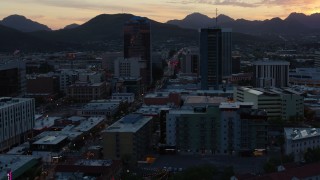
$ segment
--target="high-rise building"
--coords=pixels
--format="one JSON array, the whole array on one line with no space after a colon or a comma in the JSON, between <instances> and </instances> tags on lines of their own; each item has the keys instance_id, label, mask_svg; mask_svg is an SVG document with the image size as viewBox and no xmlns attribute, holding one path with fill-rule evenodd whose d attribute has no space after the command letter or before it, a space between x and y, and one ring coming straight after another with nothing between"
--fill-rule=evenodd
<instances>
[{"instance_id":1,"label":"high-rise building","mask_svg":"<svg viewBox=\"0 0 320 180\"><path fill-rule=\"evenodd\" d=\"M313 67L320 68L320 51L316 51L315 54L314 65L315 66Z\"/></svg>"},{"instance_id":2,"label":"high-rise building","mask_svg":"<svg viewBox=\"0 0 320 180\"><path fill-rule=\"evenodd\" d=\"M124 30L124 58L128 59L129 58L135 58L133 57L140 58L145 64L145 68L140 68L142 78L142 82L147 85L152 83L152 71L151 48L151 44L150 27L150 23L146 18L138 17L134 17L125 23Z\"/></svg>"},{"instance_id":3,"label":"high-rise building","mask_svg":"<svg viewBox=\"0 0 320 180\"><path fill-rule=\"evenodd\" d=\"M18 98L2 97L0 100L0 151L7 149L11 146L16 144L23 143L27 138L29 132L33 129L35 122L34 123L35 111L35 104L34 99L30 98Z\"/></svg>"},{"instance_id":4,"label":"high-rise building","mask_svg":"<svg viewBox=\"0 0 320 180\"><path fill-rule=\"evenodd\" d=\"M230 76L232 73L232 62L231 58L232 40L232 30L230 29L212 28L200 29L200 64L201 86L202 89L219 89L222 82L224 76Z\"/></svg>"},{"instance_id":5,"label":"high-rise building","mask_svg":"<svg viewBox=\"0 0 320 180\"><path fill-rule=\"evenodd\" d=\"M277 87L279 88L284 87L288 87L289 79L289 67L290 63L286 61L276 61L270 60L266 59L268 60L262 60L254 62L254 72L253 79L255 86L255 87L264 88Z\"/></svg>"},{"instance_id":6,"label":"high-rise building","mask_svg":"<svg viewBox=\"0 0 320 180\"><path fill-rule=\"evenodd\" d=\"M232 74L236 74L240 73L241 67L241 56L232 56Z\"/></svg>"},{"instance_id":7,"label":"high-rise building","mask_svg":"<svg viewBox=\"0 0 320 180\"><path fill-rule=\"evenodd\" d=\"M199 53L199 49L197 48L191 47L190 49L189 47L185 55L185 59L184 57L180 62L181 69L179 70L183 73L193 73L199 75L200 68Z\"/></svg>"},{"instance_id":8,"label":"high-rise building","mask_svg":"<svg viewBox=\"0 0 320 180\"><path fill-rule=\"evenodd\" d=\"M1 62L0 65L0 96L9 96L11 97L22 96L25 94L26 90L26 66L25 62L17 61L10 61L6 62Z\"/></svg>"}]
</instances>

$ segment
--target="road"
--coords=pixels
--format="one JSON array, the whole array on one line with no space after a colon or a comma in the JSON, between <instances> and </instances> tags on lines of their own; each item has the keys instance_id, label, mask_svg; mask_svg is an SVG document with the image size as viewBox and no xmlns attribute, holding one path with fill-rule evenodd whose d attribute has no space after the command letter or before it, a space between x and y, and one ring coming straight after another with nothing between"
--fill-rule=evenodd
<instances>
[{"instance_id":1,"label":"road","mask_svg":"<svg viewBox=\"0 0 320 180\"><path fill-rule=\"evenodd\" d=\"M206 156L200 155L160 155L154 163L148 166L149 168L153 168L157 169L167 167L176 168L180 168L184 169L195 166L207 164L211 164L219 168L223 169L224 167L233 166L235 173L254 173L263 172L263 165L266 161L268 157L242 157L223 155Z\"/></svg>"}]
</instances>

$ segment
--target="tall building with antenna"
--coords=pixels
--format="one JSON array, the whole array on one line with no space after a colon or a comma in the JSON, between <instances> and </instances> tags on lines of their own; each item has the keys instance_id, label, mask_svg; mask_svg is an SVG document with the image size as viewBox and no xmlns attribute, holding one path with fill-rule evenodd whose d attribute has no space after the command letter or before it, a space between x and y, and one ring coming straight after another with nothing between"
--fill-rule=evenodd
<instances>
[{"instance_id":1,"label":"tall building with antenna","mask_svg":"<svg viewBox=\"0 0 320 180\"><path fill-rule=\"evenodd\" d=\"M124 24L124 58L128 59L131 58L141 58L141 62L142 61L144 66L140 69L140 74L142 78L142 82L146 85L148 85L152 83L152 71L151 48L151 41L150 26L150 22L146 18L138 17L134 17Z\"/></svg>"},{"instance_id":2,"label":"tall building with antenna","mask_svg":"<svg viewBox=\"0 0 320 180\"><path fill-rule=\"evenodd\" d=\"M231 55L232 51L232 30L228 28L220 28L217 23L219 23L216 16L216 22L215 27L209 28L204 28L200 29L200 65L201 85L201 89L221 89L223 86L223 78L232 75L232 59Z\"/></svg>"}]
</instances>

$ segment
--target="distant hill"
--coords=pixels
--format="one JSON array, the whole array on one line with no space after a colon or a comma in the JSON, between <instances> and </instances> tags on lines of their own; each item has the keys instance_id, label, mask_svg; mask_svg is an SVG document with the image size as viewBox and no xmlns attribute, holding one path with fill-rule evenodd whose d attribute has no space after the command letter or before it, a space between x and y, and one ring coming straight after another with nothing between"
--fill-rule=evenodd
<instances>
[{"instance_id":1,"label":"distant hill","mask_svg":"<svg viewBox=\"0 0 320 180\"><path fill-rule=\"evenodd\" d=\"M320 29L320 14L313 14L309 16L305 15L301 13L291 13L287 18L283 20L279 18L274 18L269 20L259 21L252 21L243 19L239 19L235 20L227 16L223 15L218 16L218 26L232 28L234 32L246 33L253 34L260 34L264 33L271 34L269 33L278 34L289 34L310 33L317 29ZM211 27L215 25L215 18L210 18L204 15L198 13L194 13L189 15L185 18L181 20L171 20L167 22L169 24L178 25L179 27L197 29L205 27L208 27L208 24L211 24Z\"/></svg>"},{"instance_id":2,"label":"distant hill","mask_svg":"<svg viewBox=\"0 0 320 180\"><path fill-rule=\"evenodd\" d=\"M193 13L191 14L186 16L184 19L180 20L170 20L166 23L169 24L176 25L183 28L199 29L200 28L211 27L215 26L216 22L215 18L211 18L207 16L200 13ZM218 18L219 23L223 23L232 22L235 20L225 15L219 15Z\"/></svg>"},{"instance_id":3,"label":"distant hill","mask_svg":"<svg viewBox=\"0 0 320 180\"><path fill-rule=\"evenodd\" d=\"M1 41L0 46L0 51L12 51L12 49L18 49L28 51L46 50L50 51L59 50L77 50L118 51L123 49L123 31L124 23L135 16L131 14L102 14L93 18L87 22L74 28L68 28L51 31L36 31L26 33L9 28L1 27L0 30L0 37ZM198 31L194 29L188 29L179 27L175 25L164 23L160 23L149 19L151 26L152 45L153 49L172 48L178 48L192 45L193 46L198 44L199 36ZM234 32L233 35L234 44L256 43L267 42L271 40L269 37L259 36L259 37ZM226 16L221 15L220 23L231 23L236 21ZM195 14L190 17L197 16L205 21L206 17L202 16L199 14ZM248 21L244 21L245 24Z\"/></svg>"},{"instance_id":4,"label":"distant hill","mask_svg":"<svg viewBox=\"0 0 320 180\"><path fill-rule=\"evenodd\" d=\"M7 17L0 21L0 24L5 26L8 27L24 32L43 31L51 31L51 29L45 25L39 23L26 18L26 17L19 15L11 15Z\"/></svg>"},{"instance_id":5,"label":"distant hill","mask_svg":"<svg viewBox=\"0 0 320 180\"><path fill-rule=\"evenodd\" d=\"M63 28L64 29L73 29L78 27L81 25L77 24L73 23L73 24L68 25Z\"/></svg>"},{"instance_id":6,"label":"distant hill","mask_svg":"<svg viewBox=\"0 0 320 180\"><path fill-rule=\"evenodd\" d=\"M62 48L64 47L58 44L40 39L30 35L11 28L6 27L2 25L0 25L0 52L13 52L16 50L20 50L23 52L27 51L30 52L30 51L37 52L52 50L57 50L61 47Z\"/></svg>"},{"instance_id":7,"label":"distant hill","mask_svg":"<svg viewBox=\"0 0 320 180\"><path fill-rule=\"evenodd\" d=\"M320 13L318 13L312 14L308 16L302 13L292 13L284 20L289 21L297 21L302 24L310 28L320 29Z\"/></svg>"},{"instance_id":8,"label":"distant hill","mask_svg":"<svg viewBox=\"0 0 320 180\"><path fill-rule=\"evenodd\" d=\"M73 43L79 43L85 49L102 50L121 50L123 41L123 31L124 23L135 16L131 14L102 14L93 18L87 22L81 25L76 28L70 29L63 29L54 31L50 31L33 32L29 34L39 38L44 39L51 41L55 41ZM169 40L175 42L182 42L180 43L189 42L197 42L198 37L197 35L197 31L193 30L187 30L179 27L175 25L171 25L150 20L151 26L152 36L152 40L155 47L162 42Z\"/></svg>"}]
</instances>

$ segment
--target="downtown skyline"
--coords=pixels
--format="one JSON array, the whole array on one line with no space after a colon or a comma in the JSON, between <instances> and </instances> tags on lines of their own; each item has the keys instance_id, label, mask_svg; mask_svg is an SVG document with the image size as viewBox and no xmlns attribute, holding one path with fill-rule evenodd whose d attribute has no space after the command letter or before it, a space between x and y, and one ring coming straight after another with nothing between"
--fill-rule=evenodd
<instances>
[{"instance_id":1,"label":"downtown skyline","mask_svg":"<svg viewBox=\"0 0 320 180\"><path fill-rule=\"evenodd\" d=\"M320 12L320 1L316 0L174 0L142 0L138 1L124 0L120 1L106 0L85 0L81 1L77 0L39 0L4 0L0 2L0 20L12 14L18 14L48 26L52 29L56 30L73 23L82 24L94 17L100 14L108 14L127 13L150 18L159 22L166 22L175 19L182 19L189 14L196 12L204 14L210 17L216 17L215 9L218 8L218 14L224 14L235 19L261 20L270 19L275 17L286 18L290 13L294 12L303 13L307 15Z\"/></svg>"}]
</instances>

